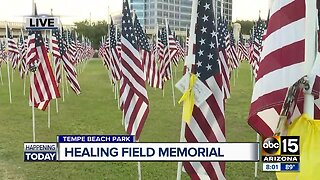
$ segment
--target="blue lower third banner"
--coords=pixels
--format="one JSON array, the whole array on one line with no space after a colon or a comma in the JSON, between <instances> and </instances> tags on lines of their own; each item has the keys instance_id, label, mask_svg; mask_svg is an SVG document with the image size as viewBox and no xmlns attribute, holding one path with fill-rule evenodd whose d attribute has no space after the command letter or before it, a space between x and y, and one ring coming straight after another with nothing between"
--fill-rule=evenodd
<instances>
[{"instance_id":1,"label":"blue lower third banner","mask_svg":"<svg viewBox=\"0 0 320 180\"><path fill-rule=\"evenodd\" d=\"M59 143L59 161L259 161L259 143Z\"/></svg>"}]
</instances>

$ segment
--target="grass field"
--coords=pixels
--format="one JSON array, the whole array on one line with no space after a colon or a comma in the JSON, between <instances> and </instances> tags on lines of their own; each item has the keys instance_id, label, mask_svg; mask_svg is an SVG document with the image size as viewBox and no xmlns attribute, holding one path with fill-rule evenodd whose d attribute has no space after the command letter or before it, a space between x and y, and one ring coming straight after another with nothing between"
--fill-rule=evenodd
<instances>
[{"instance_id":1,"label":"grass field","mask_svg":"<svg viewBox=\"0 0 320 180\"><path fill-rule=\"evenodd\" d=\"M23 82L19 79L17 71L14 75L12 86L12 94L13 104L9 103L6 65L3 65L2 70L4 85L0 85L0 179L110 179L114 180L121 179L137 179L137 163L112 162L64 163L53 162L49 163L29 163L23 162L23 142L32 142L32 128L31 109L28 105L28 96L23 96ZM59 113L55 113L55 100L51 104L51 128L47 128L47 112L36 110L36 142L56 142L56 135L63 134L125 134L124 129L121 123L122 114L118 109L106 71L100 60L93 60L88 63L83 73L79 74L79 80L82 91L82 95L76 96L69 87L70 94L65 93L65 103L59 98ZM165 98L162 94L162 91L149 88L148 91L150 103L150 113L139 141L148 142L179 142L182 105L172 106L171 85L169 81L165 89ZM250 69L248 63L243 63L240 67L235 87L231 79L232 94L226 105L226 136L228 142L241 142L256 141L256 134L248 125L246 120L248 113L252 89L252 83L250 79ZM173 162L142 162L142 179L176 179L177 163ZM231 180L254 179L254 163L234 163L227 163L226 177ZM261 162L259 166L258 179L275 179L274 173L261 173ZM177 70L176 80L180 79L182 72L182 65ZM181 97L181 93L176 89L176 101ZM185 172L182 179L190 179ZM30 89L27 88L27 95Z\"/></svg>"}]
</instances>

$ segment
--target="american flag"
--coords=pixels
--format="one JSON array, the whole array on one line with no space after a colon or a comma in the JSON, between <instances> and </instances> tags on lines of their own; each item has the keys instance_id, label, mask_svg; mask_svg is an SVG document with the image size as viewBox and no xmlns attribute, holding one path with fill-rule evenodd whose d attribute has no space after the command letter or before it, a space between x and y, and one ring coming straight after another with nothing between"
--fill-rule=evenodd
<instances>
[{"instance_id":1,"label":"american flag","mask_svg":"<svg viewBox=\"0 0 320 180\"><path fill-rule=\"evenodd\" d=\"M125 125L125 129L129 135L135 135L135 139L138 140L140 136L141 132L149 113L149 102L145 82L144 67L142 63L135 38L132 19L128 3L128 0L123 0L122 21L122 26L121 41L122 45L121 58L122 71L123 77L122 75L120 94L123 104L123 112Z\"/></svg>"},{"instance_id":2,"label":"american flag","mask_svg":"<svg viewBox=\"0 0 320 180\"><path fill-rule=\"evenodd\" d=\"M195 32L195 42L190 38L189 44L194 47L193 52L189 52L189 54L195 53L195 73L201 82L211 90L211 94L207 100L198 107L195 105L190 123L186 125L185 132L185 138L186 142L226 142L225 133L224 104L224 96L222 88L222 80L219 64L218 55L216 49L216 35L214 23L214 17L212 0L201 0L203 1L194 0L193 3L198 3L197 9L193 9L192 13L194 17L198 13ZM225 179L225 162L184 162L184 168L192 179ZM190 37L192 37L194 30L190 30ZM213 42L213 46L209 45Z\"/></svg>"},{"instance_id":3,"label":"american flag","mask_svg":"<svg viewBox=\"0 0 320 180\"><path fill-rule=\"evenodd\" d=\"M305 75L305 33L306 13L305 0L291 0L289 1L275 1L270 11L270 18L261 54L261 59L252 96L251 105L248 120L249 125L264 137L268 137L273 135L277 126L281 109L285 99L288 88ZM319 93L319 89L314 87L313 92L316 98ZM315 118L319 117L319 111L315 111ZM298 106L301 106L303 102L298 102ZM318 82L318 78L317 76L316 82ZM304 99L301 97L300 101Z\"/></svg>"},{"instance_id":4,"label":"american flag","mask_svg":"<svg viewBox=\"0 0 320 180\"><path fill-rule=\"evenodd\" d=\"M7 53L9 57L9 61L10 59L12 63L12 67L14 70L17 66L19 58L19 52L17 44L14 40L11 33L9 26L7 24L7 39L8 43L7 45L8 51Z\"/></svg>"},{"instance_id":5,"label":"american flag","mask_svg":"<svg viewBox=\"0 0 320 180\"><path fill-rule=\"evenodd\" d=\"M140 52L142 60L144 67L146 78L147 79L150 86L156 88L161 88L162 90L162 81L160 77L160 72L159 72L155 57L153 53L151 51L150 45L146 36L139 21L135 15L134 25L135 35L137 38L138 45L140 48Z\"/></svg>"},{"instance_id":6,"label":"american flag","mask_svg":"<svg viewBox=\"0 0 320 180\"><path fill-rule=\"evenodd\" d=\"M186 56L188 53L189 39L190 34L189 29L186 29L186 38L185 51Z\"/></svg>"},{"instance_id":7,"label":"american flag","mask_svg":"<svg viewBox=\"0 0 320 180\"><path fill-rule=\"evenodd\" d=\"M30 31L28 37L27 62L27 66L29 66L29 70L33 71L34 74L33 83L30 84L30 96L29 101L32 106L32 97L34 97L34 106L39 109L45 110L50 100L53 99L59 98L60 96L57 84L54 78L54 75L50 63L45 45L40 31Z\"/></svg>"},{"instance_id":8,"label":"american flag","mask_svg":"<svg viewBox=\"0 0 320 180\"><path fill-rule=\"evenodd\" d=\"M67 44L66 42L67 40L65 32L61 31L63 35L59 36L59 34L57 37L59 49L61 57L60 57L63 63L64 71L65 69L67 79L73 91L78 95L82 92L81 91L79 83L77 79L77 73L75 68L73 64L71 59L71 55L67 52Z\"/></svg>"},{"instance_id":9,"label":"american flag","mask_svg":"<svg viewBox=\"0 0 320 180\"><path fill-rule=\"evenodd\" d=\"M53 30L52 33L52 53L54 61L54 67L55 77L58 84L61 83L61 55L59 49L59 42L60 34L58 30Z\"/></svg>"},{"instance_id":10,"label":"american flag","mask_svg":"<svg viewBox=\"0 0 320 180\"><path fill-rule=\"evenodd\" d=\"M238 46L238 56L240 61L247 60L249 59L249 54L248 50L245 45L245 43L241 32L240 34Z\"/></svg>"},{"instance_id":11,"label":"american flag","mask_svg":"<svg viewBox=\"0 0 320 180\"><path fill-rule=\"evenodd\" d=\"M177 59L178 48L176 42L175 35L174 31L172 34L169 24L167 26L168 31L167 35L169 40L168 44L169 44L170 59L169 60L176 66L178 66L178 63L179 59ZM169 66L170 68L170 63Z\"/></svg>"},{"instance_id":12,"label":"american flag","mask_svg":"<svg viewBox=\"0 0 320 180\"><path fill-rule=\"evenodd\" d=\"M159 53L160 59L159 57L160 65L160 75L163 82L163 83L169 80L170 80L171 76L171 71L169 57L170 55L168 42L167 35L168 35L165 28L163 28L161 32L160 39L161 37L161 43L159 43L159 47L162 48Z\"/></svg>"},{"instance_id":13,"label":"american flag","mask_svg":"<svg viewBox=\"0 0 320 180\"><path fill-rule=\"evenodd\" d=\"M226 50L226 36L228 32L227 27L226 21L225 21L220 17L222 16L218 16L217 34L218 42L219 58L221 67L223 86L224 98L226 99L230 98L230 68L228 62L228 58ZM212 48L214 45L213 41L210 45Z\"/></svg>"},{"instance_id":14,"label":"american flag","mask_svg":"<svg viewBox=\"0 0 320 180\"><path fill-rule=\"evenodd\" d=\"M255 77L257 76L257 72L259 69L260 53L262 49L262 37L265 29L265 25L259 16L259 20L257 22L255 27L254 28L253 41L251 51L252 51L251 64L253 68L253 72Z\"/></svg>"},{"instance_id":15,"label":"american flag","mask_svg":"<svg viewBox=\"0 0 320 180\"><path fill-rule=\"evenodd\" d=\"M24 38L24 36L22 33L19 38L18 46L20 54L19 57L20 57L19 59L18 66L19 74L22 80L23 79L24 79L26 71L26 60L27 46L27 42Z\"/></svg>"},{"instance_id":16,"label":"american flag","mask_svg":"<svg viewBox=\"0 0 320 180\"><path fill-rule=\"evenodd\" d=\"M5 43L0 41L0 68L2 63L2 62L6 62L6 54L5 47Z\"/></svg>"},{"instance_id":17,"label":"american flag","mask_svg":"<svg viewBox=\"0 0 320 180\"><path fill-rule=\"evenodd\" d=\"M227 37L226 43L227 45L226 52L227 50L228 57L230 61L231 68L234 69L238 68L239 64L239 61L237 52L235 44L234 33L233 35L233 30L231 29Z\"/></svg>"},{"instance_id":18,"label":"american flag","mask_svg":"<svg viewBox=\"0 0 320 180\"><path fill-rule=\"evenodd\" d=\"M163 35L160 29L158 31L156 43L156 47L158 54L157 52L158 56L159 59L158 60L160 63L164 58L164 45L162 39L164 38L162 37Z\"/></svg>"},{"instance_id":19,"label":"american flag","mask_svg":"<svg viewBox=\"0 0 320 180\"><path fill-rule=\"evenodd\" d=\"M67 35L67 51L70 57L70 59L71 63L75 66L78 61L76 58L77 48L74 35L69 29L66 33Z\"/></svg>"},{"instance_id":20,"label":"american flag","mask_svg":"<svg viewBox=\"0 0 320 180\"><path fill-rule=\"evenodd\" d=\"M113 21L111 18L110 33L110 46L111 60L111 64L112 64L115 77L114 78L115 81L113 82L119 81L121 77L120 60L120 53L118 52L117 45L117 34L115 24L114 26Z\"/></svg>"}]
</instances>

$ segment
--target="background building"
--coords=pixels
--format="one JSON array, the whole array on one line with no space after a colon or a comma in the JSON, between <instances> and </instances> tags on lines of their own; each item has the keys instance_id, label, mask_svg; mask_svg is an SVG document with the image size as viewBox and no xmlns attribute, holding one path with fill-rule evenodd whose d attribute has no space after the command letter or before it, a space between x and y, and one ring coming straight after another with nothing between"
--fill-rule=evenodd
<instances>
[{"instance_id":1,"label":"background building","mask_svg":"<svg viewBox=\"0 0 320 180\"><path fill-rule=\"evenodd\" d=\"M177 32L177 34L184 35L185 33L186 27L190 28L191 13L192 9L192 0L130 0L131 9L135 10L136 13L140 22L146 29L148 34L154 34L157 26L164 27L165 23L165 19L168 18L169 24L171 28ZM232 0L224 0L224 15L230 23L232 19ZM218 13L220 13L221 2L218 0L217 5L218 9Z\"/></svg>"}]
</instances>

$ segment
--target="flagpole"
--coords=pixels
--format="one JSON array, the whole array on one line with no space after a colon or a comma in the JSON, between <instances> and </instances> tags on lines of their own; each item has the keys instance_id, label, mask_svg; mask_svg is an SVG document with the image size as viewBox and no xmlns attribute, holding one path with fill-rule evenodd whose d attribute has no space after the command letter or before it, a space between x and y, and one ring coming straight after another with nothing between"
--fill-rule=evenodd
<instances>
[{"instance_id":1,"label":"flagpole","mask_svg":"<svg viewBox=\"0 0 320 180\"><path fill-rule=\"evenodd\" d=\"M167 35L167 43L168 47L169 59L168 58L170 65L170 72L171 76L172 80L171 78L172 92L173 104L175 107L175 98L174 87L174 83L173 72L171 58L170 48L169 41L169 31L168 33L169 27L168 20L166 17L166 27L167 33L166 31Z\"/></svg>"},{"instance_id":2,"label":"flagpole","mask_svg":"<svg viewBox=\"0 0 320 180\"><path fill-rule=\"evenodd\" d=\"M33 87L34 81L34 72L31 72L30 80L31 90L31 95L32 111L32 121L33 137L33 142L37 141L36 140L35 125L35 114L34 99L34 85Z\"/></svg>"},{"instance_id":3,"label":"flagpole","mask_svg":"<svg viewBox=\"0 0 320 180\"><path fill-rule=\"evenodd\" d=\"M66 83L66 88L67 94L69 94L69 90L68 83L66 77L64 79L64 83ZM69 47L69 31L67 31L66 35L67 33L67 43L66 41L67 45L67 50ZM67 75L68 74L64 75L67 76ZM68 53L67 51L66 53Z\"/></svg>"},{"instance_id":4,"label":"flagpole","mask_svg":"<svg viewBox=\"0 0 320 180\"><path fill-rule=\"evenodd\" d=\"M191 73L192 71L192 66L195 62L195 56L193 53L193 45L194 45L196 40L195 31L197 20L197 14L198 0L193 0L192 5L192 10L190 26L189 32L188 49L187 51L188 53L185 58L185 60L186 72L184 73ZM182 120L181 121L181 127L180 138L180 142L185 141L184 135L185 137L185 132L186 122ZM177 175L176 179L179 180L181 180L182 168L182 162L178 162L177 166Z\"/></svg>"},{"instance_id":5,"label":"flagpole","mask_svg":"<svg viewBox=\"0 0 320 180\"><path fill-rule=\"evenodd\" d=\"M181 127L180 138L180 142L183 142L184 141L184 137L185 131L186 122L182 120L181 123ZM181 180L182 168L182 164L183 166L182 162L178 162L177 173L177 180Z\"/></svg>"},{"instance_id":6,"label":"flagpole","mask_svg":"<svg viewBox=\"0 0 320 180\"><path fill-rule=\"evenodd\" d=\"M9 58L8 54L7 55L6 57L7 61L7 73L8 83L9 95L9 99L11 105L12 103L12 98L11 89L10 74ZM8 24L6 24L6 52L8 53Z\"/></svg>"},{"instance_id":7,"label":"flagpole","mask_svg":"<svg viewBox=\"0 0 320 180\"><path fill-rule=\"evenodd\" d=\"M305 68L305 72L308 76L308 80L309 82L315 77L310 77L310 72L313 66L314 60L315 62L316 51L315 47L316 37L316 24L317 20L316 15L317 10L316 7L316 1L305 1L306 5L305 36L305 62L306 60ZM314 97L311 92L312 92L312 87L311 87L307 90L305 90L304 95L304 113L307 114L312 120L314 117Z\"/></svg>"},{"instance_id":8,"label":"flagpole","mask_svg":"<svg viewBox=\"0 0 320 180\"><path fill-rule=\"evenodd\" d=\"M3 69L0 67L0 80L1 80L1 83L3 87L3 78L2 78L2 70L1 69ZM1 65L0 65L1 66Z\"/></svg>"},{"instance_id":9,"label":"flagpole","mask_svg":"<svg viewBox=\"0 0 320 180\"><path fill-rule=\"evenodd\" d=\"M13 67L11 67L11 81L13 84L13 71L14 71ZM13 59L12 58L12 60L13 60ZM12 61L12 63L13 63L13 62Z\"/></svg>"}]
</instances>

